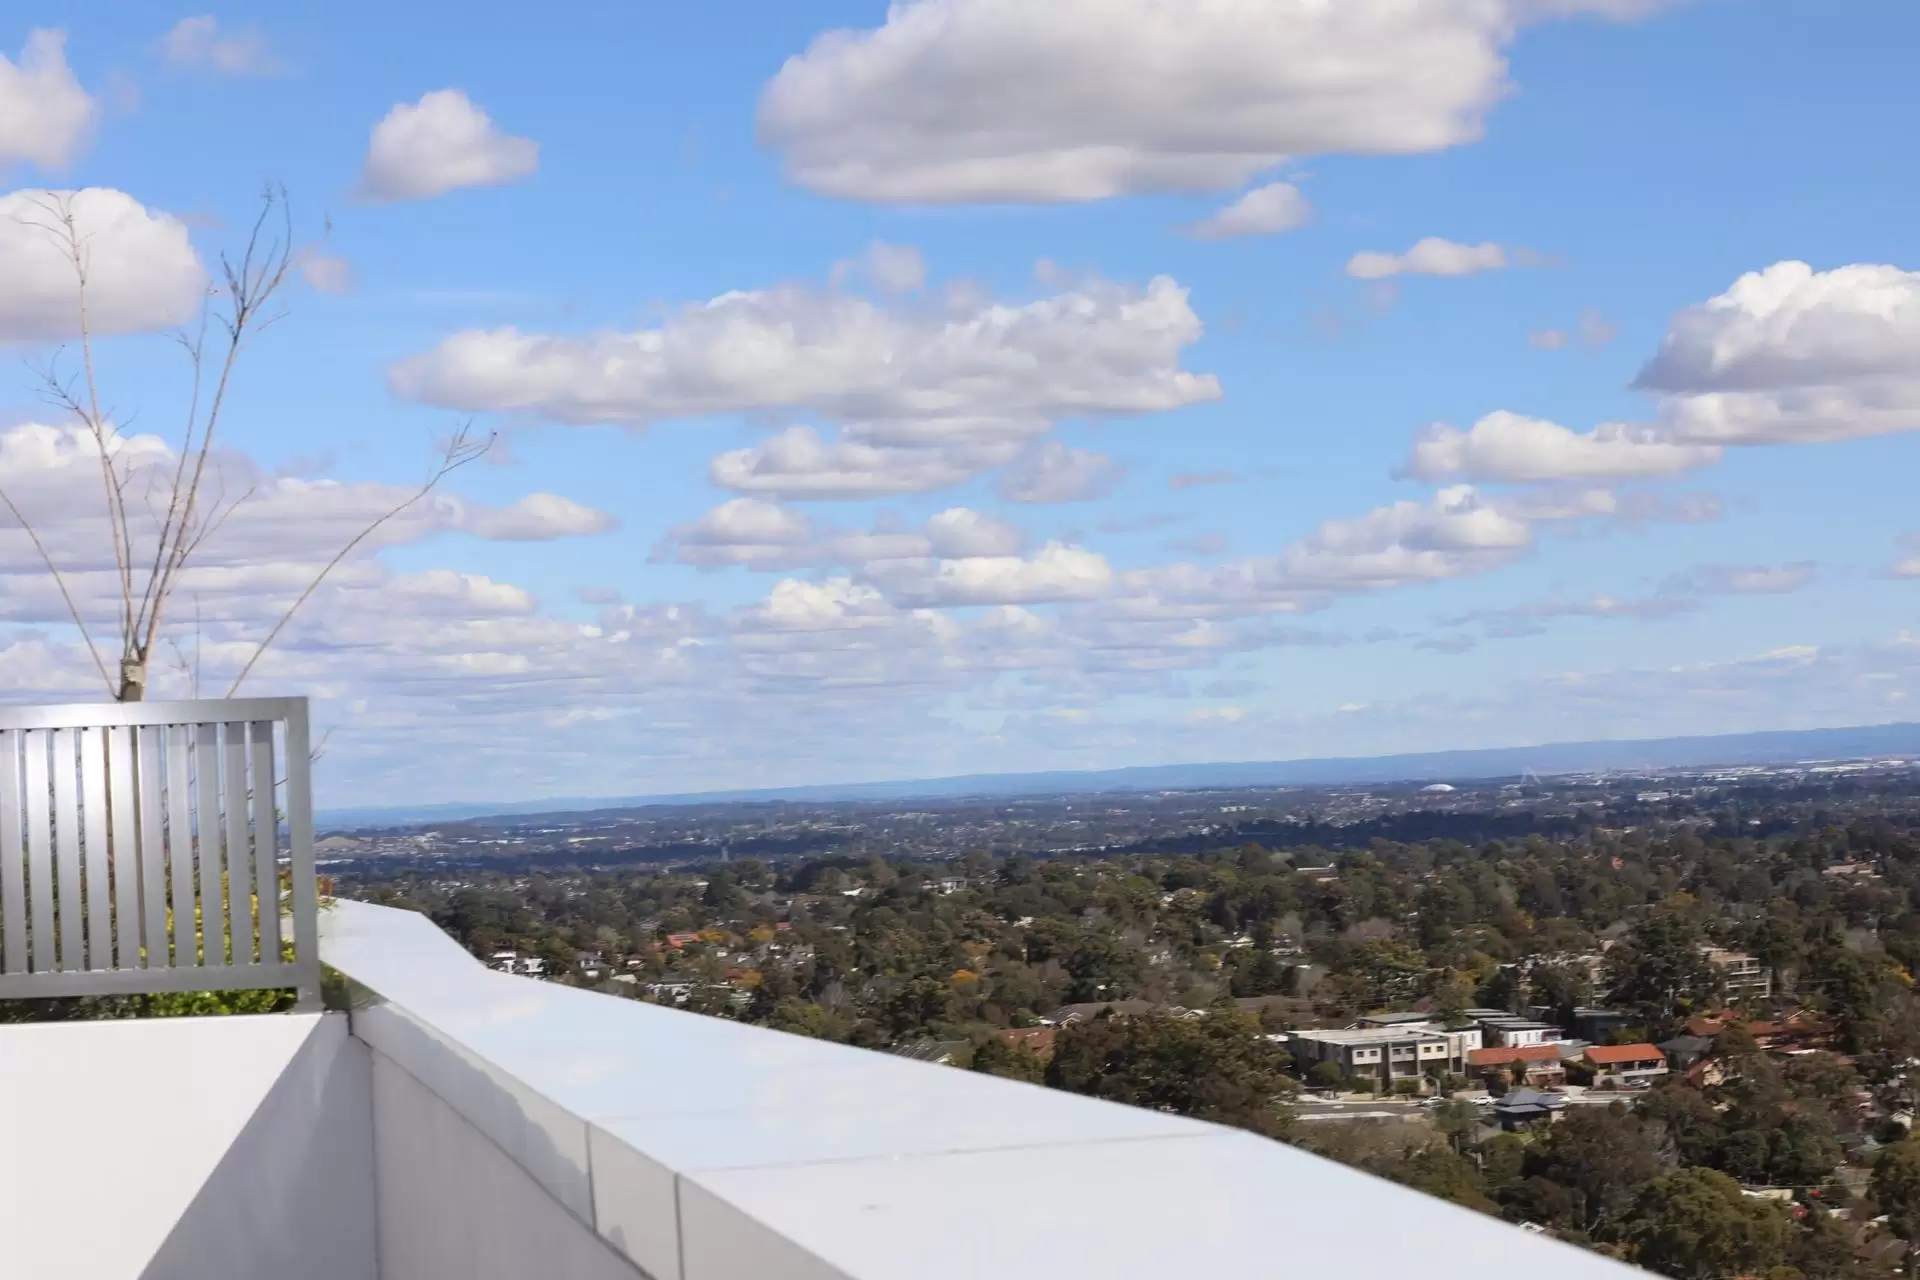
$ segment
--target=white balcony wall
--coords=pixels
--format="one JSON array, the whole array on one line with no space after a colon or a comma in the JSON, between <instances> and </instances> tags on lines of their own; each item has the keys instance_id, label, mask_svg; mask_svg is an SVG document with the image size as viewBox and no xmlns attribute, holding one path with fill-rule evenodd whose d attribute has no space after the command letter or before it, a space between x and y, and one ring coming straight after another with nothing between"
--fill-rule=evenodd
<instances>
[{"instance_id":1,"label":"white balcony wall","mask_svg":"<svg viewBox=\"0 0 1920 1280\"><path fill-rule=\"evenodd\" d=\"M570 1280L636 1280L642 1273L557 1200L488 1137L385 1055L375 1053L373 1071L375 1139L380 1197L379 1255L381 1280L517 1280L537 1276L566 1277Z\"/></svg>"},{"instance_id":2,"label":"white balcony wall","mask_svg":"<svg viewBox=\"0 0 1920 1280\"><path fill-rule=\"evenodd\" d=\"M0 1277L40 1280L210 1280L228 1277L270 1277L274 1280L376 1280L374 1180L368 1050L350 1035L344 1015L280 1015L0 1026Z\"/></svg>"}]
</instances>

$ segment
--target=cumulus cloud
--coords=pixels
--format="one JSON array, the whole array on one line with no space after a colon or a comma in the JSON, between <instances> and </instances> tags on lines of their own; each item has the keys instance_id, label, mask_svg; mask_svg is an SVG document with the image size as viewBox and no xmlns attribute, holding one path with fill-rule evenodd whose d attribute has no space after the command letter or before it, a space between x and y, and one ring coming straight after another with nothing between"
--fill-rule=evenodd
<instances>
[{"instance_id":1,"label":"cumulus cloud","mask_svg":"<svg viewBox=\"0 0 1920 1280\"><path fill-rule=\"evenodd\" d=\"M49 342L69 339L79 334L78 282L60 223L69 214L88 254L90 325L96 334L128 333L169 327L190 317L205 294L206 277L183 222L165 213L149 210L128 194L106 187L71 191L24 189L0 197L0 306L0 341Z\"/></svg>"},{"instance_id":2,"label":"cumulus cloud","mask_svg":"<svg viewBox=\"0 0 1920 1280\"><path fill-rule=\"evenodd\" d=\"M338 256L315 253L303 256L299 263L302 276L308 284L318 292L329 294L341 294L351 292L355 285L354 274L349 260Z\"/></svg>"},{"instance_id":3,"label":"cumulus cloud","mask_svg":"<svg viewBox=\"0 0 1920 1280\"><path fill-rule=\"evenodd\" d=\"M373 130L359 187L361 198L379 202L427 199L461 188L505 185L530 176L538 168L539 144L531 139L507 135L460 89L444 89L427 93L416 103L397 103Z\"/></svg>"},{"instance_id":4,"label":"cumulus cloud","mask_svg":"<svg viewBox=\"0 0 1920 1280\"><path fill-rule=\"evenodd\" d=\"M793 426L756 446L727 452L713 461L713 479L725 488L766 497L839 499L935 490L1014 461L1025 444L1064 419L1166 411L1219 397L1218 380L1181 368L1182 352L1203 329L1179 284L1159 277L1142 289L1092 279L1060 294L1017 305L969 297L940 310L885 307L867 298L795 287L727 295L684 309L657 328L576 336L531 334L512 329L461 332L391 370L390 383L403 396L469 411L519 411L575 423L618 422L639 426L664 419L772 412L811 413L839 427L830 435L813 426Z\"/></svg>"},{"instance_id":5,"label":"cumulus cloud","mask_svg":"<svg viewBox=\"0 0 1920 1280\"><path fill-rule=\"evenodd\" d=\"M1004 500L1022 503L1056 503L1093 500L1110 494L1124 477L1125 468L1107 456L1093 451L1071 447L1057 441L1048 441L1031 449L1017 462L1001 475L999 493Z\"/></svg>"},{"instance_id":6,"label":"cumulus cloud","mask_svg":"<svg viewBox=\"0 0 1920 1280\"><path fill-rule=\"evenodd\" d=\"M283 68L281 62L271 51L263 34L254 27L225 33L211 14L182 18L161 38L160 53L169 64L178 68L208 70L230 76L261 76L274 74Z\"/></svg>"},{"instance_id":7,"label":"cumulus cloud","mask_svg":"<svg viewBox=\"0 0 1920 1280\"><path fill-rule=\"evenodd\" d=\"M0 169L19 163L31 163L47 170L60 170L77 158L90 138L98 113L97 103L80 85L65 60L65 32L46 29L31 30L17 62L0 55Z\"/></svg>"},{"instance_id":8,"label":"cumulus cloud","mask_svg":"<svg viewBox=\"0 0 1920 1280\"><path fill-rule=\"evenodd\" d=\"M1619 423L1603 424L1584 434L1545 420L1497 410L1464 431L1441 423L1428 428L1417 438L1402 472L1428 481L1451 480L1517 483L1608 480L1674 475L1719 461L1722 452L1717 446L1675 443L1651 427Z\"/></svg>"},{"instance_id":9,"label":"cumulus cloud","mask_svg":"<svg viewBox=\"0 0 1920 1280\"><path fill-rule=\"evenodd\" d=\"M762 499L741 498L723 503L691 523L672 528L656 557L704 567L741 566L758 569L789 569L807 565L851 566L864 575L876 562L1014 556L1025 546L1025 534L1010 523L965 507L950 508L930 517L918 531L885 522L871 530L846 530L820 526L804 514Z\"/></svg>"},{"instance_id":10,"label":"cumulus cloud","mask_svg":"<svg viewBox=\"0 0 1920 1280\"><path fill-rule=\"evenodd\" d=\"M607 532L617 527L617 522L609 513L588 507L561 496L549 493L535 493L523 497L505 508L475 509L465 528L480 538L503 541L542 541Z\"/></svg>"},{"instance_id":11,"label":"cumulus cloud","mask_svg":"<svg viewBox=\"0 0 1920 1280\"><path fill-rule=\"evenodd\" d=\"M1129 594L1156 609L1198 607L1219 613L1293 611L1314 607L1333 596L1423 584L1474 575L1509 563L1532 546L1532 524L1490 502L1469 485L1443 489L1427 502L1405 501L1377 508L1358 518L1326 521L1308 536L1271 555L1244 558L1209 568L1179 564L1134 571L1124 576Z\"/></svg>"},{"instance_id":12,"label":"cumulus cloud","mask_svg":"<svg viewBox=\"0 0 1920 1280\"><path fill-rule=\"evenodd\" d=\"M672 528L660 554L683 563L706 567L741 565L756 567L790 567L806 559L802 550L812 535L812 524L805 515L773 502L755 498L736 498L703 514L697 521Z\"/></svg>"},{"instance_id":13,"label":"cumulus cloud","mask_svg":"<svg viewBox=\"0 0 1920 1280\"><path fill-rule=\"evenodd\" d=\"M253 617L289 601L338 549L409 495L409 487L267 475L242 454L217 454L206 492L250 493L204 542L182 589L212 611ZM117 597L105 504L100 491L100 454L86 428L28 423L0 432L0 485L13 495L89 615L105 622ZM544 540L601 532L613 526L612 517L552 494L532 494L504 507L488 506L448 492L435 494L382 525L338 571L342 587L373 570L379 550L459 532L490 540ZM35 547L22 529L10 521L0 527L0 620L62 623L66 611ZM177 455L156 435L112 435L109 444L133 495L166 491ZM158 514L136 500L130 521L137 546L152 547Z\"/></svg>"},{"instance_id":14,"label":"cumulus cloud","mask_svg":"<svg viewBox=\"0 0 1920 1280\"><path fill-rule=\"evenodd\" d=\"M782 409L808 410L853 426L871 443L908 444L934 437L1019 438L1067 416L1160 411L1219 397L1217 380L1180 369L1180 353L1203 333L1184 288L1162 276L1142 290L1100 281L1018 306L971 299L957 314L887 309L867 299L794 287L728 294L685 308L658 328L576 336L523 333L515 329L462 332L393 368L390 382L404 396L469 411L533 411L565 422L645 424L666 419Z\"/></svg>"},{"instance_id":15,"label":"cumulus cloud","mask_svg":"<svg viewBox=\"0 0 1920 1280\"><path fill-rule=\"evenodd\" d=\"M1658 420L1677 440L1706 444L1773 444L1848 439L1920 428L1920 308L1920 274L1887 265L1851 265L1824 272L1791 260L1742 276L1725 293L1675 316L1656 356L1641 372L1637 386L1663 395Z\"/></svg>"},{"instance_id":16,"label":"cumulus cloud","mask_svg":"<svg viewBox=\"0 0 1920 1280\"><path fill-rule=\"evenodd\" d=\"M1025 543L1025 535L1019 528L1007 522L968 508L950 508L928 519L926 533L932 554L945 559L1017 556Z\"/></svg>"},{"instance_id":17,"label":"cumulus cloud","mask_svg":"<svg viewBox=\"0 0 1920 1280\"><path fill-rule=\"evenodd\" d=\"M1538 257L1525 250L1511 251L1496 243L1486 242L1475 245L1460 244L1436 237L1426 237L1402 254L1368 251L1355 253L1344 269L1349 277L1366 280L1381 280L1403 275L1459 277L1531 263Z\"/></svg>"},{"instance_id":18,"label":"cumulus cloud","mask_svg":"<svg viewBox=\"0 0 1920 1280\"><path fill-rule=\"evenodd\" d=\"M1205 218L1189 225L1183 230L1192 238L1204 241L1217 241L1256 235L1278 234L1305 226L1312 218L1312 205L1296 186L1285 182L1275 182L1248 192L1232 204Z\"/></svg>"},{"instance_id":19,"label":"cumulus cloud","mask_svg":"<svg viewBox=\"0 0 1920 1280\"><path fill-rule=\"evenodd\" d=\"M1009 461L1019 452L1017 442L963 443L949 446L897 447L875 446L844 436L828 440L811 427L793 427L756 446L724 452L710 463L710 477L717 485L737 492L800 500L853 500L935 490L951 486Z\"/></svg>"},{"instance_id":20,"label":"cumulus cloud","mask_svg":"<svg viewBox=\"0 0 1920 1280\"><path fill-rule=\"evenodd\" d=\"M1503 51L1522 20L1557 15L1518 0L1342 0L1291 0L1197 4L1168 0L909 0L894 4L878 29L829 31L784 65L765 90L757 118L762 141L781 152L789 179L819 192L858 199L908 203L1089 200L1142 192L1227 190L1240 186L1291 156L1333 152L1404 154L1443 149L1479 138L1488 112L1510 90ZM1562 12L1610 12L1621 0L1575 0L1555 6Z\"/></svg>"},{"instance_id":21,"label":"cumulus cloud","mask_svg":"<svg viewBox=\"0 0 1920 1280\"><path fill-rule=\"evenodd\" d=\"M918 606L1024 605L1096 598L1105 593L1115 578L1109 563L1095 552L1053 541L1030 556L978 556L922 562L900 562L869 566L868 572L890 598Z\"/></svg>"},{"instance_id":22,"label":"cumulus cloud","mask_svg":"<svg viewBox=\"0 0 1920 1280\"><path fill-rule=\"evenodd\" d=\"M903 294L921 289L927 281L927 267L924 257L917 248L876 241L868 249L863 264L867 274L877 287L887 294Z\"/></svg>"}]
</instances>

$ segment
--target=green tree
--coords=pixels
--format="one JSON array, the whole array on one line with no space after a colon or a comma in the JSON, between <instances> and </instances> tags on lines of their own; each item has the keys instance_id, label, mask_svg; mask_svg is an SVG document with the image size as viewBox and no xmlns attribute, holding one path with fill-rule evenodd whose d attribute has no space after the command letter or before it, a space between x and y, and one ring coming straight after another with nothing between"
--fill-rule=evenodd
<instances>
[{"instance_id":1,"label":"green tree","mask_svg":"<svg viewBox=\"0 0 1920 1280\"><path fill-rule=\"evenodd\" d=\"M1011 1045L996 1035L981 1042L975 1049L971 1065L975 1071L1034 1084L1045 1083L1046 1065L1039 1055L1024 1045Z\"/></svg>"},{"instance_id":2,"label":"green tree","mask_svg":"<svg viewBox=\"0 0 1920 1280\"><path fill-rule=\"evenodd\" d=\"M1613 952L1610 1000L1656 1023L1664 1020L1719 991L1719 976L1699 950L1704 940L1691 899L1680 894L1656 907Z\"/></svg>"},{"instance_id":3,"label":"green tree","mask_svg":"<svg viewBox=\"0 0 1920 1280\"><path fill-rule=\"evenodd\" d=\"M1044 1078L1051 1086L1114 1101L1232 1125L1277 1138L1289 1130L1291 1082L1283 1075L1288 1055L1262 1037L1254 1020L1225 1012L1201 1018L1176 1018L1160 1014L1137 1018L1101 1017L1062 1029Z\"/></svg>"},{"instance_id":4,"label":"green tree","mask_svg":"<svg viewBox=\"0 0 1920 1280\"><path fill-rule=\"evenodd\" d=\"M1522 1175L1522 1167L1528 1147L1524 1139L1513 1133L1499 1133L1479 1145L1478 1154L1483 1177L1487 1186L1497 1188L1518 1181Z\"/></svg>"},{"instance_id":5,"label":"green tree","mask_svg":"<svg viewBox=\"0 0 1920 1280\"><path fill-rule=\"evenodd\" d=\"M1640 1266L1682 1280L1721 1280L1726 1277L1753 1276L1787 1263L1793 1239L1793 1225L1774 1205L1744 1196L1736 1182L1725 1174L1711 1169L1689 1168L1652 1180L1641 1192L1624 1232L1630 1243L1633 1260Z\"/></svg>"},{"instance_id":6,"label":"green tree","mask_svg":"<svg viewBox=\"0 0 1920 1280\"><path fill-rule=\"evenodd\" d=\"M1323 1060L1315 1063L1306 1073L1306 1080L1314 1088L1333 1090L1344 1090L1349 1084L1347 1074L1337 1062Z\"/></svg>"},{"instance_id":7,"label":"green tree","mask_svg":"<svg viewBox=\"0 0 1920 1280\"><path fill-rule=\"evenodd\" d=\"M1920 1140L1906 1139L1886 1147L1875 1160L1869 1182L1868 1193L1888 1217L1890 1230L1908 1242L1909 1261L1914 1258L1920 1241Z\"/></svg>"},{"instance_id":8,"label":"green tree","mask_svg":"<svg viewBox=\"0 0 1920 1280\"><path fill-rule=\"evenodd\" d=\"M1642 1122L1619 1103L1607 1108L1578 1107L1553 1127L1547 1140L1529 1154L1522 1170L1528 1175L1545 1179L1572 1192L1572 1220L1566 1224L1595 1238L1604 1238L1618 1218L1630 1208L1643 1188L1663 1171L1653 1136Z\"/></svg>"},{"instance_id":9,"label":"green tree","mask_svg":"<svg viewBox=\"0 0 1920 1280\"><path fill-rule=\"evenodd\" d=\"M1490 1213L1495 1207L1488 1195L1480 1172L1471 1161L1445 1145L1433 1144L1415 1151L1395 1173L1398 1181L1434 1197Z\"/></svg>"}]
</instances>

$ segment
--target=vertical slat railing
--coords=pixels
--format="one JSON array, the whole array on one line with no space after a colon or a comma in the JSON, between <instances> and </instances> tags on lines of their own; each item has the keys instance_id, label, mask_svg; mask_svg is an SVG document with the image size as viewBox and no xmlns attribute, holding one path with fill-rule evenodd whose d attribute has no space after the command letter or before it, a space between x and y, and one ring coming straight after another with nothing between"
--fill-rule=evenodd
<instances>
[{"instance_id":1,"label":"vertical slat railing","mask_svg":"<svg viewBox=\"0 0 1920 1280\"><path fill-rule=\"evenodd\" d=\"M107 819L105 729L86 728L76 731L80 753L80 781L83 818L80 834L83 853L87 943L81 968L96 970L115 968L109 862L110 852Z\"/></svg>"},{"instance_id":2,"label":"vertical slat railing","mask_svg":"<svg viewBox=\"0 0 1920 1280\"><path fill-rule=\"evenodd\" d=\"M279 819L275 804L274 725L272 721L254 721L250 723L252 823L258 906L259 958L263 964L277 959L281 953L278 858L279 842Z\"/></svg>"},{"instance_id":3,"label":"vertical slat railing","mask_svg":"<svg viewBox=\"0 0 1920 1280\"><path fill-rule=\"evenodd\" d=\"M51 971L56 965L56 938L54 922L53 864L49 786L47 733L30 731L21 734L24 758L22 806L27 830L27 873L31 906L32 964L35 971Z\"/></svg>"},{"instance_id":4,"label":"vertical slat railing","mask_svg":"<svg viewBox=\"0 0 1920 1280\"><path fill-rule=\"evenodd\" d=\"M200 901L199 905L200 957L197 963L209 967L224 964L226 925L221 876L218 723L198 724L192 764L196 816L193 845L198 866Z\"/></svg>"},{"instance_id":5,"label":"vertical slat railing","mask_svg":"<svg viewBox=\"0 0 1920 1280\"><path fill-rule=\"evenodd\" d=\"M170 940L167 931L167 901L166 822L164 799L166 730L157 726L132 729L137 741L140 843L140 887L145 945L142 956L143 967L171 968Z\"/></svg>"},{"instance_id":6,"label":"vertical slat railing","mask_svg":"<svg viewBox=\"0 0 1920 1280\"><path fill-rule=\"evenodd\" d=\"M230 722L225 725L221 804L225 822L224 863L227 873L229 945L223 949L221 964L255 964L253 948L254 932L250 902L255 886L248 852L249 822L246 723Z\"/></svg>"},{"instance_id":7,"label":"vertical slat railing","mask_svg":"<svg viewBox=\"0 0 1920 1280\"><path fill-rule=\"evenodd\" d=\"M320 1004L308 718L302 699L243 699L221 701L0 709L0 998L285 987L294 989L303 1010ZM280 879L283 852L291 872L289 953ZM276 797L276 772L285 771L284 797Z\"/></svg>"},{"instance_id":8,"label":"vertical slat railing","mask_svg":"<svg viewBox=\"0 0 1920 1280\"><path fill-rule=\"evenodd\" d=\"M17 972L27 969L26 880L26 856L21 812L20 747L21 731L0 731L0 972Z\"/></svg>"},{"instance_id":9,"label":"vertical slat railing","mask_svg":"<svg viewBox=\"0 0 1920 1280\"><path fill-rule=\"evenodd\" d=\"M165 738L167 810L167 843L172 889L174 968L187 968L199 965L194 933L195 901L193 882L194 870L190 813L189 730L186 726L174 726L163 730Z\"/></svg>"},{"instance_id":10,"label":"vertical slat railing","mask_svg":"<svg viewBox=\"0 0 1920 1280\"><path fill-rule=\"evenodd\" d=\"M138 758L134 747L139 731L135 727L117 726L105 730L107 771L109 780L108 803L110 807L109 828L114 859L112 864L115 950L114 967L125 970L143 967L144 935L139 889L142 868L136 803Z\"/></svg>"},{"instance_id":11,"label":"vertical slat railing","mask_svg":"<svg viewBox=\"0 0 1920 1280\"><path fill-rule=\"evenodd\" d=\"M52 733L53 808L50 816L55 840L56 868L53 884L58 916L58 968L64 971L85 971L78 810L78 781L75 765L75 729L61 728Z\"/></svg>"}]
</instances>

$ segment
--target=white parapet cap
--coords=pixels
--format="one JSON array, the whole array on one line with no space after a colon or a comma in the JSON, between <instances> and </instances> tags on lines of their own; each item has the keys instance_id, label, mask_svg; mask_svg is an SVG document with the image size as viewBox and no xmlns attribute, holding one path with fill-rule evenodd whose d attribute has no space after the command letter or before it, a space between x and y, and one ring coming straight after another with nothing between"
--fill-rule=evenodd
<instances>
[{"instance_id":1,"label":"white parapet cap","mask_svg":"<svg viewBox=\"0 0 1920 1280\"><path fill-rule=\"evenodd\" d=\"M1577 1280L1629 1280L1641 1272L1244 1131L492 971L415 913L341 901L323 912L323 959L355 985L354 1031L486 1134L561 1205L650 1277L684 1280L772 1274L802 1280L950 1280L1026 1270L1127 1280L1190 1274L1252 1275L1270 1272L1280 1237L1291 1266L1351 1267L1355 1240L1366 1240L1366 1268L1384 1273L1432 1270L1434 1258L1473 1257L1477 1266ZM1151 1230L1085 1230L1087 1223L1152 1223Z\"/></svg>"}]
</instances>

